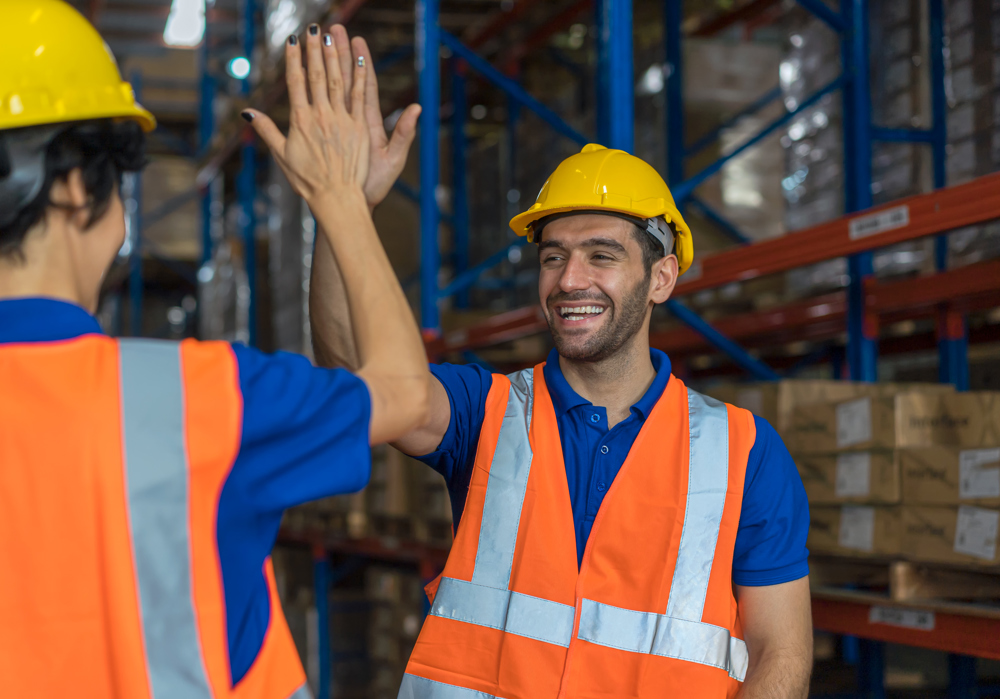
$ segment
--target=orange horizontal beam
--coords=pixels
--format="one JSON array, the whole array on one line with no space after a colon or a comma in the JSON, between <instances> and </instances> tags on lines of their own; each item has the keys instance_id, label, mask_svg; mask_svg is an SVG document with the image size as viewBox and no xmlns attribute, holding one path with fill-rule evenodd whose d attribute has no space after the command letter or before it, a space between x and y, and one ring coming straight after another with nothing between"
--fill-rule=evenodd
<instances>
[{"instance_id":1,"label":"orange horizontal beam","mask_svg":"<svg viewBox=\"0 0 1000 699\"><path fill-rule=\"evenodd\" d=\"M718 253L702 259L700 276L680 279L674 295L680 296L738 281L744 281L845 256L851 255L1000 218L1000 172L978 178L963 184L895 201L889 204L840 218L803 231ZM884 211L906 207L909 224L874 234L851 238L850 222L865 219Z\"/></svg>"},{"instance_id":2,"label":"orange horizontal beam","mask_svg":"<svg viewBox=\"0 0 1000 699\"><path fill-rule=\"evenodd\" d=\"M540 307L536 305L496 315L470 328L454 330L440 338L432 339L426 343L428 355L432 357L448 352L459 351L501 343L545 331L548 327Z\"/></svg>"},{"instance_id":3,"label":"orange horizontal beam","mask_svg":"<svg viewBox=\"0 0 1000 699\"><path fill-rule=\"evenodd\" d=\"M900 605L889 600L869 601L870 595L858 594L854 600L846 594L837 593L828 596L821 592L814 592L812 603L814 628L829 632L971 656L1000 660L1000 616L978 616L970 604L966 610L959 611L959 605L954 605L955 611L941 609L941 605ZM886 607L933 613L933 628L926 630L869 621L873 606Z\"/></svg>"},{"instance_id":4,"label":"orange horizontal beam","mask_svg":"<svg viewBox=\"0 0 1000 699\"><path fill-rule=\"evenodd\" d=\"M896 310L934 306L946 302L961 305L963 300L972 300L980 297L995 298L996 304L1000 306L1000 260L991 260L927 276L917 277L899 282L874 284L869 288L866 298L867 305L881 313Z\"/></svg>"}]
</instances>

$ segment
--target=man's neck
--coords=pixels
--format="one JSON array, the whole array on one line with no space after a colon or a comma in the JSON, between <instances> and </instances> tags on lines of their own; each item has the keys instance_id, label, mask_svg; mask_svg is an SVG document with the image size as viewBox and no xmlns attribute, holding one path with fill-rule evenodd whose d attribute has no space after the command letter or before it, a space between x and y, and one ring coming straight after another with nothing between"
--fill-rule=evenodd
<instances>
[{"instance_id":1,"label":"man's neck","mask_svg":"<svg viewBox=\"0 0 1000 699\"><path fill-rule=\"evenodd\" d=\"M609 429L629 416L631 406L640 400L655 379L656 373L650 357L648 333L641 332L614 355L598 362L588 362L569 359L560 355L560 369L573 390L596 406L603 407L607 410Z\"/></svg>"}]
</instances>

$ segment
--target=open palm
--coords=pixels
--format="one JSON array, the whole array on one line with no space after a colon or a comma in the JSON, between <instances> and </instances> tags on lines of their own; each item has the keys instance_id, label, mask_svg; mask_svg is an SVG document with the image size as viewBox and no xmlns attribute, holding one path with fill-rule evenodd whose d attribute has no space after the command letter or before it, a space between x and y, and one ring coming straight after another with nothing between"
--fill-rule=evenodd
<instances>
[{"instance_id":1,"label":"open palm","mask_svg":"<svg viewBox=\"0 0 1000 699\"><path fill-rule=\"evenodd\" d=\"M369 207L373 208L384 199L403 170L416 132L416 125L421 109L419 105L413 103L407 107L397 121L391 137L386 132L380 106L377 77L367 42L361 36L350 40L346 29L341 25L334 25L330 31L337 54L343 80L348 94L352 93L355 66L359 57L363 57L369 69L365 73L364 114L370 137L370 159L367 179L364 185L364 191Z\"/></svg>"}]
</instances>

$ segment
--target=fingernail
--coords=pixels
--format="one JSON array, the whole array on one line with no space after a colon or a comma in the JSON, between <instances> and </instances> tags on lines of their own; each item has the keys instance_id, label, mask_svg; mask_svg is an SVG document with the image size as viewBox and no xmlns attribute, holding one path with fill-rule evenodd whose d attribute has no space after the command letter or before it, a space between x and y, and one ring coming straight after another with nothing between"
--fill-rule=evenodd
<instances>
[{"instance_id":1,"label":"fingernail","mask_svg":"<svg viewBox=\"0 0 1000 699\"><path fill-rule=\"evenodd\" d=\"M254 120L255 116L252 112L248 111L241 112L241 116L245 121L249 123Z\"/></svg>"},{"instance_id":2,"label":"fingernail","mask_svg":"<svg viewBox=\"0 0 1000 699\"><path fill-rule=\"evenodd\" d=\"M365 66L365 57L363 56L359 56L357 60L357 64L360 68Z\"/></svg>"},{"instance_id":3,"label":"fingernail","mask_svg":"<svg viewBox=\"0 0 1000 699\"><path fill-rule=\"evenodd\" d=\"M315 36L319 34L320 29L318 25L316 24L311 24L308 29L310 34L311 35Z\"/></svg>"},{"instance_id":4,"label":"fingernail","mask_svg":"<svg viewBox=\"0 0 1000 699\"><path fill-rule=\"evenodd\" d=\"M331 46L333 42L332 40L332 36L326 33L323 37L323 42L325 46L329 47Z\"/></svg>"},{"instance_id":5,"label":"fingernail","mask_svg":"<svg viewBox=\"0 0 1000 699\"><path fill-rule=\"evenodd\" d=\"M288 37L288 41L289 45L293 46L297 45L298 41L297 36L293 34Z\"/></svg>"}]
</instances>

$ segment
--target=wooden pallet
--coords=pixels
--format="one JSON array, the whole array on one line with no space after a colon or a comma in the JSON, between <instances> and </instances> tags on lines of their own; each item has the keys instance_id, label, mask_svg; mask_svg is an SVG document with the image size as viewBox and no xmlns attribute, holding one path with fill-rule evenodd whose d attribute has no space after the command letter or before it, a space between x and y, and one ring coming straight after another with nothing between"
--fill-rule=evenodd
<instances>
[{"instance_id":1,"label":"wooden pallet","mask_svg":"<svg viewBox=\"0 0 1000 699\"><path fill-rule=\"evenodd\" d=\"M812 588L836 588L875 591L887 591L891 599L898 602L930 600L1000 600L1000 570L989 570L927 564L900 560L872 559L815 556L810 558L810 583Z\"/></svg>"}]
</instances>

